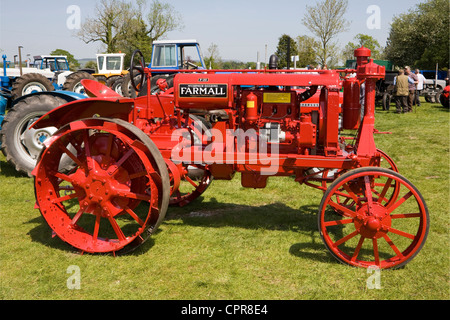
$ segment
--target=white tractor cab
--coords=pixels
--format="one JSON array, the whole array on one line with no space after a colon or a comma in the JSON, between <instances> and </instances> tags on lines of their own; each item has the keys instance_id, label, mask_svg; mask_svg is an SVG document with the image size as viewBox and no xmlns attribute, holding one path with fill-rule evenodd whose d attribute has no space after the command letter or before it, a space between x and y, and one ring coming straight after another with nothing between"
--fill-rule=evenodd
<instances>
[{"instance_id":1,"label":"white tractor cab","mask_svg":"<svg viewBox=\"0 0 450 320\"><path fill-rule=\"evenodd\" d=\"M108 54L96 54L97 62L98 74L106 76L117 75L122 75L123 73L124 60L125 54L123 53L112 53Z\"/></svg>"}]
</instances>

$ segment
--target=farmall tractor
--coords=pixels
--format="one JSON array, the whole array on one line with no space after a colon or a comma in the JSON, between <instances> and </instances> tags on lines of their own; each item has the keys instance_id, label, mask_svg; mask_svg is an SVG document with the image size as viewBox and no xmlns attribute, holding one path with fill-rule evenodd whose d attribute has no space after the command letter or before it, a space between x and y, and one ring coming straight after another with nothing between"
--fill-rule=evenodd
<instances>
[{"instance_id":1,"label":"farmall tractor","mask_svg":"<svg viewBox=\"0 0 450 320\"><path fill-rule=\"evenodd\" d=\"M170 205L186 206L204 192L213 180L231 180L236 172L240 173L242 186L250 188L264 188L269 177L294 177L299 183L314 187L324 193L318 212L318 229L326 247L333 256L345 264L362 267L395 268L405 265L422 249L429 230L429 214L424 199L414 185L397 172L397 167L390 157L376 147L374 140L375 83L384 77L385 70L369 59L371 50L360 48L354 51L358 62L356 70L345 70L348 74L356 72L357 78L341 78L338 71L322 70L312 74L282 70L235 70L231 73L201 70L179 70L174 78L174 85L170 89L164 79L158 80L159 92L126 99L96 81L82 80L91 98L69 103L49 112L34 124L34 128L53 126L59 130L47 141L34 171L36 206L56 236L82 252L119 254L129 252L143 243L160 225ZM132 84L136 91L149 90L152 70L147 68L139 51L134 51L131 69L142 73L141 82ZM211 126L191 116L191 110L200 110L214 115ZM315 93L320 96L318 107L303 106ZM360 107L360 84L365 81L363 113ZM69 157L73 162L71 169L61 169L61 163ZM339 105L340 89L343 89L343 105ZM340 126L351 134L343 136ZM302 196L296 190L293 196Z\"/></svg>"}]
</instances>

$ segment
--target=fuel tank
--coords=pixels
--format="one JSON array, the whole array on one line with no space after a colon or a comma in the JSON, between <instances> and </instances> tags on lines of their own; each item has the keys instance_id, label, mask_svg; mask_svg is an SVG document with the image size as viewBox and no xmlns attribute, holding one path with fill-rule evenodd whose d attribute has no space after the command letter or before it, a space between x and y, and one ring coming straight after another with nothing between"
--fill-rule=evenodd
<instances>
[{"instance_id":1,"label":"fuel tank","mask_svg":"<svg viewBox=\"0 0 450 320\"><path fill-rule=\"evenodd\" d=\"M179 74L175 76L174 83L175 105L177 108L186 109L194 108L199 109L224 109L232 107L233 97L233 89L231 84L230 86L230 74L204 74L196 73L194 74Z\"/></svg>"}]
</instances>

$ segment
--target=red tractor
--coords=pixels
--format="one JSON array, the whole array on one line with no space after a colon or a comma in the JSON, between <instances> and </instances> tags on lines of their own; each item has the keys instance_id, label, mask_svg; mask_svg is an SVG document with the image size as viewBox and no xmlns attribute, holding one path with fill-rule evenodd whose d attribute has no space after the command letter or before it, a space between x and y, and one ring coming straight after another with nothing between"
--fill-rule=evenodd
<instances>
[{"instance_id":1,"label":"red tractor","mask_svg":"<svg viewBox=\"0 0 450 320\"><path fill-rule=\"evenodd\" d=\"M420 251L427 237L429 226L429 214L424 199L414 185L401 175L392 159L376 147L374 140L375 83L384 77L385 69L369 61L370 49L356 49L357 70L344 70L344 74L357 73L356 78L340 77L340 71L322 70L313 73L281 70L235 70L231 72L204 70L179 70L170 84L164 79L158 79L156 88L150 88L152 70L148 69L139 50L133 54L131 69L143 74L138 83L133 83L134 89L140 93L136 99L122 97L98 82L85 80L83 84L91 98L66 104L46 114L34 124L35 128L54 126L59 130L47 140L33 174L35 178L36 206L56 236L82 252L97 253L126 253L143 243L161 225L169 205L184 206L196 199L207 189L212 180L231 180L236 172L240 173L242 186L250 188L265 188L268 177L279 176L294 177L299 183L314 187L324 192L318 213L318 228L325 245L333 256L343 263L363 267L393 268L405 265ZM365 81L364 108L360 103L360 84ZM60 165L69 158L74 164L69 168ZM308 103L318 96L317 105ZM201 113L208 121L198 118Z\"/></svg>"}]
</instances>

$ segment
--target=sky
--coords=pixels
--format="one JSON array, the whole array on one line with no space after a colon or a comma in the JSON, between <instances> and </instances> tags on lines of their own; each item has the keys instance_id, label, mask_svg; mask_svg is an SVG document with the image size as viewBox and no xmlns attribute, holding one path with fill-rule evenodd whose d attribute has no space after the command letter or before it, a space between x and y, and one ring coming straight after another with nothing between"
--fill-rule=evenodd
<instances>
[{"instance_id":1,"label":"sky","mask_svg":"<svg viewBox=\"0 0 450 320\"><path fill-rule=\"evenodd\" d=\"M301 22L307 7L315 5L317 0L199 0L159 0L171 4L182 16L184 27L181 31L173 31L166 35L166 39L176 40L183 39L196 39L201 45L203 53L213 43L218 46L220 57L225 60L256 61L259 52L260 61L263 62L276 51L278 40L284 33L294 38L300 35L311 35L309 31ZM76 28L74 17L79 16L82 23L87 17L94 17L95 7L99 0L0 0L0 55L6 54L11 61L18 52L18 46L22 46L22 57L47 54L56 49L64 49L74 55L76 59L93 58L105 49L98 43L86 44L75 36ZM393 17L406 12L425 0L348 0L349 4L346 18L351 23L348 31L340 34L336 39L341 49L359 33L367 34L375 38L383 47L386 43Z\"/></svg>"}]
</instances>

